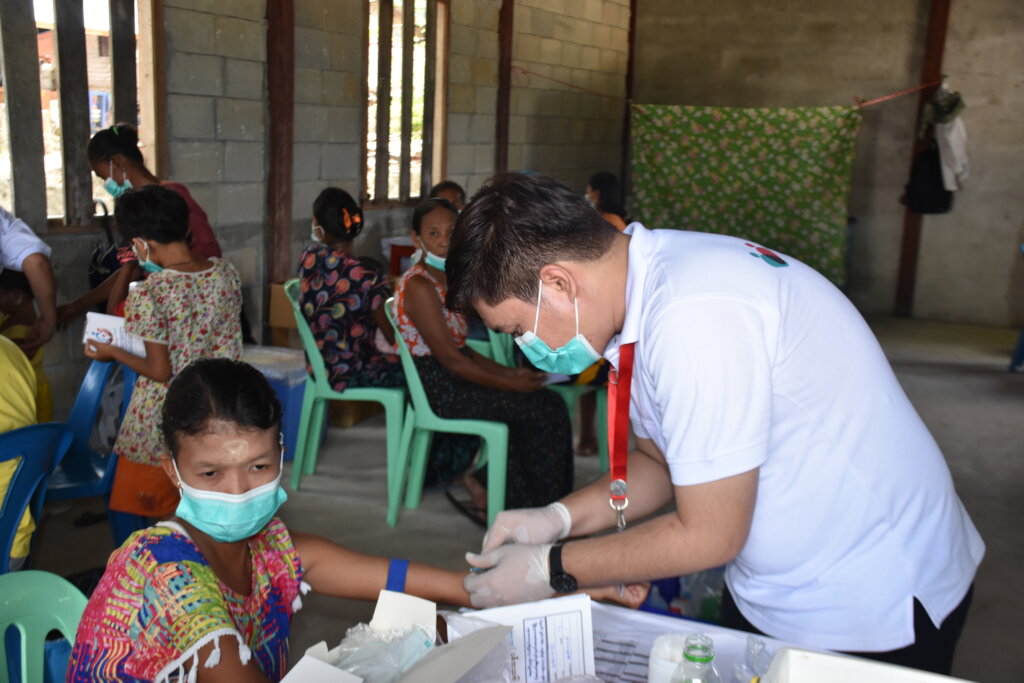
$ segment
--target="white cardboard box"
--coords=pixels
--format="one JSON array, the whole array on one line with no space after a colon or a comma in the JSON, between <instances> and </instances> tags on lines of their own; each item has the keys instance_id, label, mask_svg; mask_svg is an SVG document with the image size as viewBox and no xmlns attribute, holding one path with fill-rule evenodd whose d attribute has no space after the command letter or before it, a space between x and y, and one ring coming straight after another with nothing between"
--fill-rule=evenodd
<instances>
[{"instance_id":1,"label":"white cardboard box","mask_svg":"<svg viewBox=\"0 0 1024 683\"><path fill-rule=\"evenodd\" d=\"M768 670L762 678L762 683L856 683L868 681L872 683L968 683L963 680L922 671L849 656L810 651L796 648L786 647L778 650Z\"/></svg>"}]
</instances>

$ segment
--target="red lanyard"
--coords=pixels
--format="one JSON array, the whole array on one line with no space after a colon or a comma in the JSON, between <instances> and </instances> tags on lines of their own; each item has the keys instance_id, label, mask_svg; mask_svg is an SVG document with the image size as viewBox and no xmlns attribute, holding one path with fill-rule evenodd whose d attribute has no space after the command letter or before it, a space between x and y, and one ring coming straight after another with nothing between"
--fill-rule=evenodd
<instances>
[{"instance_id":1,"label":"red lanyard","mask_svg":"<svg viewBox=\"0 0 1024 683\"><path fill-rule=\"evenodd\" d=\"M608 401L608 437L610 468L610 504L617 514L617 529L622 532L626 525L624 511L629 503L627 495L627 469L630 391L635 343L621 344L619 350L618 368L611 370L609 376Z\"/></svg>"}]
</instances>

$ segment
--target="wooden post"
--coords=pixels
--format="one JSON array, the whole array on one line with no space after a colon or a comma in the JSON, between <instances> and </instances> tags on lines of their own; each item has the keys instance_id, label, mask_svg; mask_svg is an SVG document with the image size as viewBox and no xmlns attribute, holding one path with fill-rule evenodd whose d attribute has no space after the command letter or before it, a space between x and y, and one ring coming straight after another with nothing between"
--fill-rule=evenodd
<instances>
[{"instance_id":1,"label":"wooden post","mask_svg":"<svg viewBox=\"0 0 1024 683\"><path fill-rule=\"evenodd\" d=\"M65 205L64 217L66 226L82 226L89 225L94 214L92 194L91 173L86 152L90 134L90 119L83 6L82 0L53 0L56 23L56 37L60 98L61 130L63 161Z\"/></svg>"},{"instance_id":2,"label":"wooden post","mask_svg":"<svg viewBox=\"0 0 1024 683\"><path fill-rule=\"evenodd\" d=\"M295 28L293 0L274 0L267 3L267 78L269 102L267 208L266 269L268 283L284 281L291 273L291 240L294 119L294 74Z\"/></svg>"},{"instance_id":3,"label":"wooden post","mask_svg":"<svg viewBox=\"0 0 1024 683\"><path fill-rule=\"evenodd\" d=\"M904 208L903 229L895 302L895 312L897 316L908 317L912 316L922 221L921 215ZM926 83L941 80L942 64L951 0L932 0L922 69L921 82ZM938 86L920 90L914 129L915 140L910 163L930 144L931 138L920 139L916 137L924 108Z\"/></svg>"},{"instance_id":4,"label":"wooden post","mask_svg":"<svg viewBox=\"0 0 1024 683\"><path fill-rule=\"evenodd\" d=\"M144 145L143 154L148 168L159 178L165 178L167 173L166 106L166 82L165 78L163 0L149 0L138 3L138 20L140 35L138 49L140 81L138 89L138 97L140 104L140 141Z\"/></svg>"},{"instance_id":5,"label":"wooden post","mask_svg":"<svg viewBox=\"0 0 1024 683\"><path fill-rule=\"evenodd\" d=\"M631 151L631 110L634 88L635 54L637 14L637 8L638 0L630 0L630 13L628 37L627 70L625 80L625 99L621 141L622 153L620 172L620 182L623 200L627 195L631 185L630 165Z\"/></svg>"},{"instance_id":6,"label":"wooden post","mask_svg":"<svg viewBox=\"0 0 1024 683\"><path fill-rule=\"evenodd\" d=\"M411 0L406 0L403 4L401 81L402 85L399 181L399 201L406 202L410 197L412 117L413 101L413 46L415 23L415 3Z\"/></svg>"},{"instance_id":7,"label":"wooden post","mask_svg":"<svg viewBox=\"0 0 1024 683\"><path fill-rule=\"evenodd\" d=\"M47 215L46 204L46 180L44 171L40 84L37 35L35 24L33 0L1 0L0 5L0 50L4 79L5 99L7 106L11 155L13 207L7 207L37 232L45 232Z\"/></svg>"},{"instance_id":8,"label":"wooden post","mask_svg":"<svg viewBox=\"0 0 1024 683\"><path fill-rule=\"evenodd\" d=\"M394 10L392 0L380 0L378 7L378 51L377 113L375 140L376 147L374 164L375 168L373 198L374 202L384 202L389 199L390 147L391 72L392 66L391 62L393 15Z\"/></svg>"},{"instance_id":9,"label":"wooden post","mask_svg":"<svg viewBox=\"0 0 1024 683\"><path fill-rule=\"evenodd\" d=\"M110 16L110 34L114 121L138 125L138 105L136 69L136 48L134 0L109 0Z\"/></svg>"},{"instance_id":10,"label":"wooden post","mask_svg":"<svg viewBox=\"0 0 1024 683\"><path fill-rule=\"evenodd\" d=\"M495 166L496 172L508 171L511 82L511 73L514 29L514 0L502 0L499 15L498 38L499 43L498 82L496 114Z\"/></svg>"},{"instance_id":11,"label":"wooden post","mask_svg":"<svg viewBox=\"0 0 1024 683\"><path fill-rule=\"evenodd\" d=\"M423 123L423 135L421 157L421 173L419 194L420 198L426 198L433 184L434 153L444 153L434 148L434 134L437 123L435 119L435 103L437 83L438 51L437 38L445 32L439 32L437 24L439 17L437 0L428 0L427 13L426 48L424 70ZM446 139L442 133L440 140Z\"/></svg>"}]
</instances>

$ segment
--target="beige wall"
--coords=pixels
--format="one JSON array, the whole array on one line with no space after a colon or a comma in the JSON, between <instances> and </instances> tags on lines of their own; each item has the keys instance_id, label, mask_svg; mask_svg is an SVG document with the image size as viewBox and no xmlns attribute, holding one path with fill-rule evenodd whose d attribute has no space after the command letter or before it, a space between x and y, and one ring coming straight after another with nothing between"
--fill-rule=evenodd
<instances>
[{"instance_id":1,"label":"beige wall","mask_svg":"<svg viewBox=\"0 0 1024 683\"><path fill-rule=\"evenodd\" d=\"M628 50L629 0L519 0L515 5L513 64L539 75L514 74L512 80L509 159L509 170L532 170L557 178L582 192L594 171L607 170L620 175L622 152L621 142ZM602 97L562 85L568 83L609 97ZM545 76L561 82L548 81Z\"/></svg>"},{"instance_id":2,"label":"beige wall","mask_svg":"<svg viewBox=\"0 0 1024 683\"><path fill-rule=\"evenodd\" d=\"M893 3L886 0L866 0L856 3L821 3L814 0L784 0L769 4L754 4L737 0L696 0L683 7L674 0L638 0L635 101L723 106L772 107L852 104L854 97L870 98L899 90L919 82L928 3ZM1016 268L1017 300L1021 298L1020 256L1012 251L1021 240L1022 218L1015 188L1022 187L1022 127L1011 120L1021 99L1020 70L1024 40L1024 6L1015 0L969 0L953 3L945 67L967 99L966 121L975 176L957 198L952 214L925 218L918 280L916 316L1004 325L1021 319L1010 314L1011 271ZM908 175L916 99L911 95L866 109L859 139L849 213L857 219L852 235L849 295L862 311L889 313L893 308L902 230L902 207L898 202Z\"/></svg>"}]
</instances>

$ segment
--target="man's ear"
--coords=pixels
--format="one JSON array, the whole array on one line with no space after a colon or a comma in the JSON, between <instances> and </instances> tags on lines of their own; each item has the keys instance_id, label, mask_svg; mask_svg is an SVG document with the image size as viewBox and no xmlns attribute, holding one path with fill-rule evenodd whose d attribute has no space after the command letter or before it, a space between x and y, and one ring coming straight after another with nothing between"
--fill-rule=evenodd
<instances>
[{"instance_id":1,"label":"man's ear","mask_svg":"<svg viewBox=\"0 0 1024 683\"><path fill-rule=\"evenodd\" d=\"M570 299L575 299L578 295L577 287L578 283L573 273L559 263L544 265L539 271L540 279L544 289L550 291L558 292L563 294Z\"/></svg>"}]
</instances>

